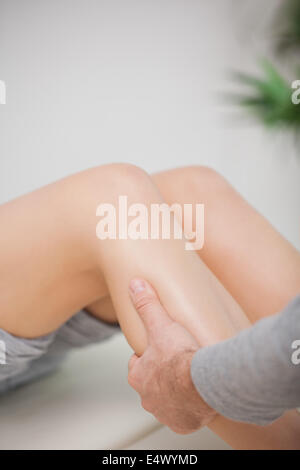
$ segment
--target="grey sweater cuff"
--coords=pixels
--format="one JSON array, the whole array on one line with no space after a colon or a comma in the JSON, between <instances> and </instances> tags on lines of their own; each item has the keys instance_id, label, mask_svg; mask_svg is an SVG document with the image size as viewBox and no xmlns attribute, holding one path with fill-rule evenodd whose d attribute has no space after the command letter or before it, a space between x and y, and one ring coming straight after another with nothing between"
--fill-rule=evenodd
<instances>
[{"instance_id":1,"label":"grey sweater cuff","mask_svg":"<svg viewBox=\"0 0 300 470\"><path fill-rule=\"evenodd\" d=\"M280 417L286 410L295 408L300 406L300 364L294 364L292 360L293 351L292 346L293 342L300 339L300 295L281 313L264 319L250 328L241 332L235 337L220 343L198 350L193 359L191 367L191 375L195 386L204 400L213 408L221 414L233 420L264 425L268 424Z\"/></svg>"}]
</instances>

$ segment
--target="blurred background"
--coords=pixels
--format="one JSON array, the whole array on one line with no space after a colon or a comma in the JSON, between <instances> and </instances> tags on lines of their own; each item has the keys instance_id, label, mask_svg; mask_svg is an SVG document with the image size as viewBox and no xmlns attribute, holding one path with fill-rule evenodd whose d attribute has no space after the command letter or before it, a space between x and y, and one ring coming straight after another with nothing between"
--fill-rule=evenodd
<instances>
[{"instance_id":1,"label":"blurred background","mask_svg":"<svg viewBox=\"0 0 300 470\"><path fill-rule=\"evenodd\" d=\"M299 245L299 148L287 133L267 131L262 126L231 115L220 95L238 87L230 79L231 69L257 73L257 59L269 55L273 42L272 21L280 1L236 0L0 0L0 77L7 84L7 105L0 108L0 203L69 174L91 166L122 161L136 164L151 172L182 165L201 164L212 166L222 173L293 242Z\"/></svg>"},{"instance_id":2,"label":"blurred background","mask_svg":"<svg viewBox=\"0 0 300 470\"><path fill-rule=\"evenodd\" d=\"M291 66L296 62L294 52L280 56L274 48L280 0L121 0L0 0L0 77L7 85L7 105L0 105L0 204L73 172L110 162L131 162L151 173L173 167L195 164L212 166L223 175L299 249L300 195L300 145L294 132L280 120L270 127L263 116L238 106L224 95L241 93L241 83L232 77L233 70L256 76L263 74L258 61L265 56L287 79L287 83L299 78ZM130 351L122 337L70 358L64 370L40 384L30 386L0 401L0 441L3 448L127 448L160 448L224 448L225 444L203 431L189 438L180 438L161 428L139 406L137 398L126 384L126 365ZM267 88L267 100L274 98L271 91ZM79 377L84 369L84 381ZM94 374L97 367L101 374Z\"/></svg>"}]
</instances>

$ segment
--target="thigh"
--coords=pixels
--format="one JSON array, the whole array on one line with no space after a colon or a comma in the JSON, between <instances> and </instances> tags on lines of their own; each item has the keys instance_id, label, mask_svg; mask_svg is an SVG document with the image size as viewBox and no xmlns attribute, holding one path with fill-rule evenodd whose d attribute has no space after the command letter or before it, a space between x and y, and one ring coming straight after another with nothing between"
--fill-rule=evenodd
<instances>
[{"instance_id":1,"label":"thigh","mask_svg":"<svg viewBox=\"0 0 300 470\"><path fill-rule=\"evenodd\" d=\"M183 168L168 171L152 176L155 182L168 203L205 203L205 241L203 249L198 253L206 264L246 312L251 321L255 321L262 317L273 314L281 309L295 296L300 292L300 253L272 227L270 223L245 201L237 191L220 175L212 169L200 166Z\"/></svg>"},{"instance_id":2,"label":"thigh","mask_svg":"<svg viewBox=\"0 0 300 470\"><path fill-rule=\"evenodd\" d=\"M90 303L107 294L107 289L100 271L93 268L88 246L85 242L85 223L92 211L96 226L95 208L84 207L86 194L90 187L95 186L95 170L90 170L61 180L0 206L0 293L0 327L15 335L30 338L38 337L52 332L64 323L74 314ZM81 226L76 222L82 220Z\"/></svg>"}]
</instances>

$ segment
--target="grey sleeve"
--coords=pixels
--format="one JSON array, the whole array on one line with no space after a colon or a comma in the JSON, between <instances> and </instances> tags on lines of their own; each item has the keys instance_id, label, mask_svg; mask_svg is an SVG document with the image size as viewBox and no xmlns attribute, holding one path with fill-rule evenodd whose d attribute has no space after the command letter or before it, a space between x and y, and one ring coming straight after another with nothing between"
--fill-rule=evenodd
<instances>
[{"instance_id":1,"label":"grey sleeve","mask_svg":"<svg viewBox=\"0 0 300 470\"><path fill-rule=\"evenodd\" d=\"M300 407L300 295L285 308L283 312L261 320L252 327L243 331L233 338L217 344L200 349L196 353L192 361L191 372L193 382L203 399L213 408L223 415L233 420L264 425L268 424L280 417L286 410Z\"/></svg>"}]
</instances>

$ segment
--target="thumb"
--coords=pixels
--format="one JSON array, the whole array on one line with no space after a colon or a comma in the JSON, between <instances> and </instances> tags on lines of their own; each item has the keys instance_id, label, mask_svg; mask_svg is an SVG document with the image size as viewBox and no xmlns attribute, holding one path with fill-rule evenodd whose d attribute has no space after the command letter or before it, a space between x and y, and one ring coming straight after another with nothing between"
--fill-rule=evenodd
<instances>
[{"instance_id":1,"label":"thumb","mask_svg":"<svg viewBox=\"0 0 300 470\"><path fill-rule=\"evenodd\" d=\"M136 279L131 280L129 287L130 297L135 308L142 320L146 328L149 338L153 335L157 336L164 328L170 326L173 322L166 311L161 304L159 299L153 287L145 280L136 278Z\"/></svg>"}]
</instances>

